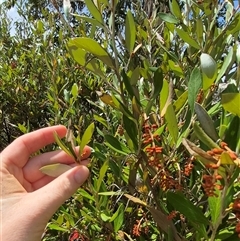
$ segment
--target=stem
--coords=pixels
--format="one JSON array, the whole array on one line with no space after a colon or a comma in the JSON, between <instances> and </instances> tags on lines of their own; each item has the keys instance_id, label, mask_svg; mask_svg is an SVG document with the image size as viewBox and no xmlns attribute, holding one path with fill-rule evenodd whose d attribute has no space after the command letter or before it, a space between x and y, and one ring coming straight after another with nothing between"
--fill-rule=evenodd
<instances>
[{"instance_id":1,"label":"stem","mask_svg":"<svg viewBox=\"0 0 240 241\"><path fill-rule=\"evenodd\" d=\"M120 95L123 102L126 107L127 105L124 95L123 82L119 73L119 66L118 57L118 53L115 40L115 9L116 7L114 3L114 0L112 0L112 26L111 33L112 41L112 45L114 53L115 65L114 71L120 84L120 90L121 94Z\"/></svg>"}]
</instances>

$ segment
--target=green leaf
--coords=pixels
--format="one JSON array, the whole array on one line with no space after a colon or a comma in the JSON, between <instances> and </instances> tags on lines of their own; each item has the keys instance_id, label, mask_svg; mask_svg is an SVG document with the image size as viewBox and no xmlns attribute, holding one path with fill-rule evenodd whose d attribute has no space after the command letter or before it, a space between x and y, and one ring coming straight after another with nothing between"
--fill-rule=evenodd
<instances>
[{"instance_id":1,"label":"green leaf","mask_svg":"<svg viewBox=\"0 0 240 241\"><path fill-rule=\"evenodd\" d=\"M88 9L91 14L98 22L103 23L102 14L101 14L92 0L86 0L84 1Z\"/></svg>"},{"instance_id":2,"label":"green leaf","mask_svg":"<svg viewBox=\"0 0 240 241\"><path fill-rule=\"evenodd\" d=\"M123 124L124 128L126 131L129 137L132 141L134 145L134 149L137 150L138 148L137 134L138 135L137 129L135 123L124 115L123 116Z\"/></svg>"},{"instance_id":3,"label":"green leaf","mask_svg":"<svg viewBox=\"0 0 240 241\"><path fill-rule=\"evenodd\" d=\"M114 62L103 47L96 41L90 38L84 37L79 37L69 40L68 45L71 54L72 49L76 51L76 48L84 49L87 53L88 52L92 54L99 59L109 67L112 68L114 68Z\"/></svg>"},{"instance_id":4,"label":"green leaf","mask_svg":"<svg viewBox=\"0 0 240 241\"><path fill-rule=\"evenodd\" d=\"M132 53L135 44L136 34L136 29L134 19L132 14L130 10L129 9L126 16L125 33L125 38L127 50L130 52L128 53Z\"/></svg>"},{"instance_id":5,"label":"green leaf","mask_svg":"<svg viewBox=\"0 0 240 241\"><path fill-rule=\"evenodd\" d=\"M168 130L173 139L173 140L176 145L178 138L178 125L176 115L172 104L169 104L169 105L166 112L165 116L167 123Z\"/></svg>"},{"instance_id":6,"label":"green leaf","mask_svg":"<svg viewBox=\"0 0 240 241\"><path fill-rule=\"evenodd\" d=\"M83 189L79 189L78 192L79 196L86 198L90 200L95 201L94 196L90 195L87 191Z\"/></svg>"},{"instance_id":7,"label":"green leaf","mask_svg":"<svg viewBox=\"0 0 240 241\"><path fill-rule=\"evenodd\" d=\"M154 72L153 84L154 82L154 89L152 97L154 99L158 97L163 85L163 75L162 70L163 69L159 68Z\"/></svg>"},{"instance_id":8,"label":"green leaf","mask_svg":"<svg viewBox=\"0 0 240 241\"><path fill-rule=\"evenodd\" d=\"M100 28L105 28L103 24L95 19L81 15L75 14L71 14L78 20L83 20L88 23L90 23L95 26L102 27Z\"/></svg>"},{"instance_id":9,"label":"green leaf","mask_svg":"<svg viewBox=\"0 0 240 241\"><path fill-rule=\"evenodd\" d=\"M188 101L190 108L190 109L193 114L194 109L194 105L196 100L197 95L202 86L202 80L200 70L196 67L195 67L192 72L190 76L190 78L188 84Z\"/></svg>"},{"instance_id":10,"label":"green leaf","mask_svg":"<svg viewBox=\"0 0 240 241\"><path fill-rule=\"evenodd\" d=\"M115 217L115 213L113 216L111 219L111 221L114 216L114 231L116 233L117 233L121 227L124 221L124 208L123 204L120 204L120 205L117 211L116 210L117 216L115 219L114 215Z\"/></svg>"},{"instance_id":11,"label":"green leaf","mask_svg":"<svg viewBox=\"0 0 240 241\"><path fill-rule=\"evenodd\" d=\"M179 21L174 15L170 14L163 13L159 13L159 16L163 21L174 24L177 24Z\"/></svg>"},{"instance_id":12,"label":"green leaf","mask_svg":"<svg viewBox=\"0 0 240 241\"><path fill-rule=\"evenodd\" d=\"M212 138L212 140L216 141L220 138L219 137L215 129L214 124L211 118L208 114L207 112L200 104L196 103L195 104L195 111L197 115L197 117L200 123L202 128L208 136Z\"/></svg>"},{"instance_id":13,"label":"green leaf","mask_svg":"<svg viewBox=\"0 0 240 241\"><path fill-rule=\"evenodd\" d=\"M111 217L106 215L105 213L101 213L100 215L101 219L105 222L108 222L111 218Z\"/></svg>"},{"instance_id":14,"label":"green leaf","mask_svg":"<svg viewBox=\"0 0 240 241\"><path fill-rule=\"evenodd\" d=\"M94 114L93 116L94 120L98 121L100 123L106 127L107 128L108 128L108 124L107 120L98 115Z\"/></svg>"},{"instance_id":15,"label":"green leaf","mask_svg":"<svg viewBox=\"0 0 240 241\"><path fill-rule=\"evenodd\" d=\"M156 68L158 69L154 70L153 87L153 89L151 95L150 100L147 105L145 112L148 115L150 113L152 106L155 101L156 98L158 97L161 90L163 86L163 74L161 68Z\"/></svg>"},{"instance_id":16,"label":"green leaf","mask_svg":"<svg viewBox=\"0 0 240 241\"><path fill-rule=\"evenodd\" d=\"M165 115L166 108L165 107L166 103L168 99L169 93L169 85L167 81L167 80L164 79L163 81L163 85L160 93L160 99L159 97L160 101L159 99L160 104L159 102L160 108L160 115L163 116Z\"/></svg>"},{"instance_id":17,"label":"green leaf","mask_svg":"<svg viewBox=\"0 0 240 241\"><path fill-rule=\"evenodd\" d=\"M122 78L126 89L129 94L131 101L134 95L135 96L131 85L130 82L130 81L124 70L122 72Z\"/></svg>"},{"instance_id":18,"label":"green leaf","mask_svg":"<svg viewBox=\"0 0 240 241\"><path fill-rule=\"evenodd\" d=\"M89 70L93 72L93 73L102 77L104 77L104 75L99 66L99 63L95 60L97 59L92 59L89 61L86 60L87 56L87 52L84 50L77 47L73 42L69 41L67 44L68 48L68 50L70 54L75 61L82 66L84 66Z\"/></svg>"},{"instance_id":19,"label":"green leaf","mask_svg":"<svg viewBox=\"0 0 240 241\"><path fill-rule=\"evenodd\" d=\"M72 169L72 167L68 165L59 163L55 163L57 164L52 164L41 167L39 170L43 173L49 176L53 177L57 177L64 173L65 172L71 169Z\"/></svg>"},{"instance_id":20,"label":"green leaf","mask_svg":"<svg viewBox=\"0 0 240 241\"><path fill-rule=\"evenodd\" d=\"M130 154L131 152L124 144L118 141L118 139L110 135L106 135L104 136L105 138L106 143L105 141L105 143L108 147L117 152L121 154L126 155Z\"/></svg>"},{"instance_id":21,"label":"green leaf","mask_svg":"<svg viewBox=\"0 0 240 241\"><path fill-rule=\"evenodd\" d=\"M55 230L64 232L68 232L69 230L70 229L61 227L57 224L52 223L47 226L50 230Z\"/></svg>"},{"instance_id":22,"label":"green leaf","mask_svg":"<svg viewBox=\"0 0 240 241\"><path fill-rule=\"evenodd\" d=\"M168 63L169 68L178 76L180 77L184 77L183 71L182 70L180 66L171 60L169 60Z\"/></svg>"},{"instance_id":23,"label":"green leaf","mask_svg":"<svg viewBox=\"0 0 240 241\"><path fill-rule=\"evenodd\" d=\"M94 127L94 123L91 123L87 128L84 133L81 139L80 147L79 156L80 158L81 156L81 154L84 148L90 141L92 137L94 131L95 125Z\"/></svg>"},{"instance_id":24,"label":"green leaf","mask_svg":"<svg viewBox=\"0 0 240 241\"><path fill-rule=\"evenodd\" d=\"M102 184L103 180L104 177L106 173L109 166L109 161L107 161L109 160L105 161L101 168L99 172L99 177L97 181L97 185L96 192L98 193Z\"/></svg>"},{"instance_id":25,"label":"green leaf","mask_svg":"<svg viewBox=\"0 0 240 241\"><path fill-rule=\"evenodd\" d=\"M224 109L229 112L240 117L240 93L224 93L223 95L222 93L222 98L221 102Z\"/></svg>"},{"instance_id":26,"label":"green leaf","mask_svg":"<svg viewBox=\"0 0 240 241\"><path fill-rule=\"evenodd\" d=\"M72 95L75 99L78 95L78 86L75 82L72 87L71 92Z\"/></svg>"},{"instance_id":27,"label":"green leaf","mask_svg":"<svg viewBox=\"0 0 240 241\"><path fill-rule=\"evenodd\" d=\"M201 68L203 75L203 90L207 90L214 82L217 76L217 65L214 59L209 55L205 53L202 53L200 57L200 62Z\"/></svg>"},{"instance_id":28,"label":"green leaf","mask_svg":"<svg viewBox=\"0 0 240 241\"><path fill-rule=\"evenodd\" d=\"M203 142L209 149L215 148L219 148L219 147L216 142L213 141L202 129L197 123L194 123L193 126L194 133L195 133L199 140Z\"/></svg>"},{"instance_id":29,"label":"green leaf","mask_svg":"<svg viewBox=\"0 0 240 241\"><path fill-rule=\"evenodd\" d=\"M56 142L62 150L68 154L69 156L73 157L73 159L77 160L77 157L74 151L73 153L70 148L64 144L64 143L58 136L56 132L54 132L54 138Z\"/></svg>"},{"instance_id":30,"label":"green leaf","mask_svg":"<svg viewBox=\"0 0 240 241\"><path fill-rule=\"evenodd\" d=\"M176 17L179 19L183 18L182 17L182 13L179 6L177 1L175 0L170 1L172 0L170 0L169 3L170 9L171 11L175 16Z\"/></svg>"},{"instance_id":31,"label":"green leaf","mask_svg":"<svg viewBox=\"0 0 240 241\"><path fill-rule=\"evenodd\" d=\"M178 211L182 214L190 221L194 223L200 223L206 225L207 225L209 224L208 220L204 215L201 209L195 205L189 200L184 197L181 192L176 192L174 193L169 191L167 194L167 199L169 202L174 208L174 209Z\"/></svg>"},{"instance_id":32,"label":"green leaf","mask_svg":"<svg viewBox=\"0 0 240 241\"><path fill-rule=\"evenodd\" d=\"M209 210L210 210L211 217L211 221L213 225L214 226L217 222L221 213L222 198L218 190L218 196L216 197L217 196L208 197Z\"/></svg>"},{"instance_id":33,"label":"green leaf","mask_svg":"<svg viewBox=\"0 0 240 241\"><path fill-rule=\"evenodd\" d=\"M199 45L188 33L181 29L177 28L176 27L176 31L177 33L184 42L188 43L188 44L196 49L200 49L200 46Z\"/></svg>"},{"instance_id":34,"label":"green leaf","mask_svg":"<svg viewBox=\"0 0 240 241\"><path fill-rule=\"evenodd\" d=\"M179 97L178 98L173 104L173 106L175 110L176 113L182 108L188 99L188 90L187 90Z\"/></svg>"}]
</instances>

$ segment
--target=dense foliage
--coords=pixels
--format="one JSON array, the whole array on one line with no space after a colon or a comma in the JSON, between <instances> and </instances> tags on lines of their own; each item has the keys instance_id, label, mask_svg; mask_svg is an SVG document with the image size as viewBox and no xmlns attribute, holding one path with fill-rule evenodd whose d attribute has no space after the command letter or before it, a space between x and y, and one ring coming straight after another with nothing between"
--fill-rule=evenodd
<instances>
[{"instance_id":1,"label":"dense foliage","mask_svg":"<svg viewBox=\"0 0 240 241\"><path fill-rule=\"evenodd\" d=\"M1 5L1 41L0 72L1 134L0 145L1 149L21 134L44 126L62 123L68 127L71 134L64 141L56 140L58 145L47 148L51 149L60 147L74 156L72 144L82 145L88 142L94 149L90 168L91 174L87 183L69 200L62 206L49 223L43 236L43 240L201 240L238 240L240 235L239 159L240 145L240 95L239 91L240 73L240 15L238 3L229 1L220 2L207 0L203 1L127 1L87 0L83 3L77 3L70 18L65 18L62 9L62 4L57 1L49 1L45 6L30 4L15 5L22 17L22 21L15 23L14 34L10 35L10 21L5 14L8 3Z\"/></svg>"}]
</instances>

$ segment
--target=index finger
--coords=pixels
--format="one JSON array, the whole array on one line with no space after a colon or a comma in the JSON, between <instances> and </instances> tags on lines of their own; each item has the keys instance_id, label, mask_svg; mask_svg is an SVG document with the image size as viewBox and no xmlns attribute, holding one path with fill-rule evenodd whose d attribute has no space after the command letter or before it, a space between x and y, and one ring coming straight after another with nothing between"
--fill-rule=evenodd
<instances>
[{"instance_id":1,"label":"index finger","mask_svg":"<svg viewBox=\"0 0 240 241\"><path fill-rule=\"evenodd\" d=\"M26 134L18 138L9 145L2 153L3 161L6 162L13 164L19 167L23 167L27 162L31 154L37 151L45 146L54 142L54 132L56 132L60 138L64 137L66 133L67 130L65 126L60 125L56 126L55 126L43 128L33 132Z\"/></svg>"}]
</instances>

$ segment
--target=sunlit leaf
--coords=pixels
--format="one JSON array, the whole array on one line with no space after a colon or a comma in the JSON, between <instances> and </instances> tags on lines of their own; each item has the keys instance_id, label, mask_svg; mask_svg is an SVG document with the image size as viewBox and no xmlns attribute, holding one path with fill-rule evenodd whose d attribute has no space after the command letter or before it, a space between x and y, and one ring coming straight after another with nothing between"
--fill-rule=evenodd
<instances>
[{"instance_id":1,"label":"sunlit leaf","mask_svg":"<svg viewBox=\"0 0 240 241\"><path fill-rule=\"evenodd\" d=\"M228 152L224 151L221 155L220 158L221 164L225 165L229 165L234 164L234 161L233 160L230 156Z\"/></svg>"},{"instance_id":2,"label":"sunlit leaf","mask_svg":"<svg viewBox=\"0 0 240 241\"><path fill-rule=\"evenodd\" d=\"M57 164L52 164L41 167L39 170L43 173L49 176L53 177L57 177L64 173L65 172L71 169L72 169L72 167L68 165L59 163L55 163Z\"/></svg>"},{"instance_id":3,"label":"sunlit leaf","mask_svg":"<svg viewBox=\"0 0 240 241\"><path fill-rule=\"evenodd\" d=\"M222 98L221 102L224 109L229 112L240 117L240 93L224 93L223 95L222 93Z\"/></svg>"},{"instance_id":4,"label":"sunlit leaf","mask_svg":"<svg viewBox=\"0 0 240 241\"><path fill-rule=\"evenodd\" d=\"M98 115L94 114L93 116L95 120L102 124L107 128L108 128L108 124L107 120Z\"/></svg>"},{"instance_id":5,"label":"sunlit leaf","mask_svg":"<svg viewBox=\"0 0 240 241\"><path fill-rule=\"evenodd\" d=\"M81 139L80 147L79 156L81 156L81 154L84 148L91 140L94 130L95 126L94 127L94 123L91 123L87 128L84 133Z\"/></svg>"},{"instance_id":6,"label":"sunlit leaf","mask_svg":"<svg viewBox=\"0 0 240 241\"><path fill-rule=\"evenodd\" d=\"M106 173L109 166L109 161L107 161L109 160L105 161L101 168L99 172L99 177L97 181L97 185L96 192L99 192L100 188L102 184L103 179Z\"/></svg>"},{"instance_id":7,"label":"sunlit leaf","mask_svg":"<svg viewBox=\"0 0 240 241\"><path fill-rule=\"evenodd\" d=\"M170 9L171 11L175 16L176 17L179 19L183 18L182 17L182 11L181 11L179 6L177 0L170 0L169 3Z\"/></svg>"},{"instance_id":8,"label":"sunlit leaf","mask_svg":"<svg viewBox=\"0 0 240 241\"><path fill-rule=\"evenodd\" d=\"M88 9L91 14L98 22L103 23L102 15L97 8L95 4L94 4L92 0L87 0L85 1L84 1Z\"/></svg>"},{"instance_id":9,"label":"sunlit leaf","mask_svg":"<svg viewBox=\"0 0 240 241\"><path fill-rule=\"evenodd\" d=\"M78 95L78 86L75 82L72 87L71 92L72 95L75 99Z\"/></svg>"},{"instance_id":10,"label":"sunlit leaf","mask_svg":"<svg viewBox=\"0 0 240 241\"><path fill-rule=\"evenodd\" d=\"M136 33L136 29L134 19L132 14L130 10L128 10L126 17L125 34L125 38L127 50L128 50L130 54L133 50L135 43Z\"/></svg>"},{"instance_id":11,"label":"sunlit leaf","mask_svg":"<svg viewBox=\"0 0 240 241\"><path fill-rule=\"evenodd\" d=\"M56 142L62 150L68 154L68 155L72 157L76 160L77 158L76 154L74 153L76 152L71 152L70 148L66 146L64 142L59 138L56 132L54 132L54 138Z\"/></svg>"},{"instance_id":12,"label":"sunlit leaf","mask_svg":"<svg viewBox=\"0 0 240 241\"><path fill-rule=\"evenodd\" d=\"M167 123L168 130L170 134L173 139L174 143L176 144L176 143L178 139L178 125L176 115L172 104L169 104L169 105L166 112L165 116Z\"/></svg>"},{"instance_id":13,"label":"sunlit leaf","mask_svg":"<svg viewBox=\"0 0 240 241\"><path fill-rule=\"evenodd\" d=\"M76 38L70 39L68 43L68 47L70 51L70 54L74 49L76 52L76 48L79 48L84 50L92 54L97 58L107 65L108 67L113 68L114 68L114 62L105 49L96 41L90 38L84 37L78 37Z\"/></svg>"},{"instance_id":14,"label":"sunlit leaf","mask_svg":"<svg viewBox=\"0 0 240 241\"><path fill-rule=\"evenodd\" d=\"M215 61L209 54L203 53L202 53L200 57L200 62L201 68L203 75L203 89L206 90L213 84L216 78L217 74L217 65Z\"/></svg>"},{"instance_id":15,"label":"sunlit leaf","mask_svg":"<svg viewBox=\"0 0 240 241\"><path fill-rule=\"evenodd\" d=\"M176 29L177 34L181 37L180 38L191 46L195 48L196 49L200 49L200 47L198 43L186 32L183 29L177 28Z\"/></svg>"}]
</instances>

